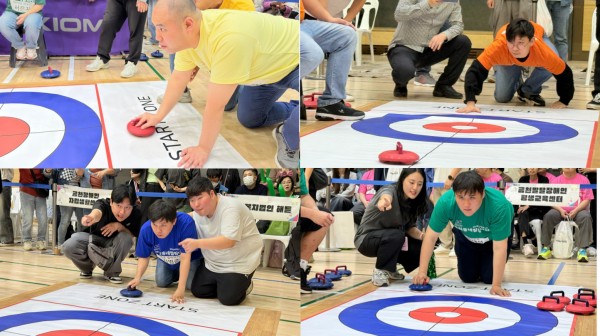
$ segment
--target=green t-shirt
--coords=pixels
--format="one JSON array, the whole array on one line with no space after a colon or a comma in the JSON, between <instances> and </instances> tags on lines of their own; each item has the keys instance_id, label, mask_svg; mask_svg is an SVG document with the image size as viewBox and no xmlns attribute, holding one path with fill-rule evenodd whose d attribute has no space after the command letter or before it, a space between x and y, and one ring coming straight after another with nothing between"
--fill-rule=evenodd
<instances>
[{"instance_id":1,"label":"green t-shirt","mask_svg":"<svg viewBox=\"0 0 600 336\"><path fill-rule=\"evenodd\" d=\"M512 205L501 192L496 189L485 187L485 196L480 208L470 217L465 216L459 208L456 202L454 191L450 190L442 195L435 206L429 223L429 227L436 232L441 232L445 227L449 221L471 241L475 243L484 243L490 240L500 241L510 237L512 221L514 210Z\"/></svg>"},{"instance_id":2,"label":"green t-shirt","mask_svg":"<svg viewBox=\"0 0 600 336\"><path fill-rule=\"evenodd\" d=\"M30 9L35 5L45 5L46 1L47 0L8 0L6 10L20 15L26 12Z\"/></svg>"},{"instance_id":3,"label":"green t-shirt","mask_svg":"<svg viewBox=\"0 0 600 336\"><path fill-rule=\"evenodd\" d=\"M300 195L303 196L308 194L309 193L306 181L304 169L300 169L300 175L299 179L300 187Z\"/></svg>"}]
</instances>

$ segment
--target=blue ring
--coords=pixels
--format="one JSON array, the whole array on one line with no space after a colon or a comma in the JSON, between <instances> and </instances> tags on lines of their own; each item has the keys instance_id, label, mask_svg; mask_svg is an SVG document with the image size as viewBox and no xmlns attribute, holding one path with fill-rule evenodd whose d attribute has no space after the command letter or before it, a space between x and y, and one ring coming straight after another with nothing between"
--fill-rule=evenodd
<instances>
[{"instance_id":1,"label":"blue ring","mask_svg":"<svg viewBox=\"0 0 600 336\"><path fill-rule=\"evenodd\" d=\"M98 116L91 108L79 101L65 96L55 94L39 92L10 92L6 93L0 93L0 104L23 104L40 106L55 112L61 117L64 122L65 126L64 136L55 150L46 158L35 166L39 168L78 167L87 167L97 152L102 136L102 126Z\"/></svg>"},{"instance_id":2,"label":"blue ring","mask_svg":"<svg viewBox=\"0 0 600 336\"><path fill-rule=\"evenodd\" d=\"M352 128L357 131L371 135L408 140L428 142L438 142L464 144L514 144L537 143L543 143L566 140L577 136L578 132L574 129L565 125L535 120L528 120L506 117L482 116L453 115L443 114L424 114L414 115L390 113L378 118L363 119L352 124ZM479 119L496 120L515 121L536 128L539 132L532 135L512 137L510 138L497 138L491 139L433 136L416 134L394 130L390 126L394 123L403 121L424 119L428 117L439 117L437 116L470 119Z\"/></svg>"},{"instance_id":3,"label":"blue ring","mask_svg":"<svg viewBox=\"0 0 600 336\"><path fill-rule=\"evenodd\" d=\"M188 335L170 326L148 319L135 316L114 313L90 311L72 310L64 310L62 311L47 311L31 312L0 317L0 331L4 331L11 328L38 322L65 320L88 320L99 321L127 326L145 332L150 335L157 336L185 336Z\"/></svg>"},{"instance_id":4,"label":"blue ring","mask_svg":"<svg viewBox=\"0 0 600 336\"><path fill-rule=\"evenodd\" d=\"M403 335L410 336L423 335L425 330L410 329L391 325L381 321L377 318L377 314L380 310L394 305L405 304L409 307L411 302L450 301L463 301L487 304L508 309L517 313L522 319L510 327L488 331L494 335L501 333L507 335L518 335L522 336L537 335L550 331L558 325L558 319L551 313L539 310L533 306L511 301L467 296L410 296L376 300L355 305L345 309L339 315L339 320L345 325L355 330L379 336L390 336ZM427 331L427 335L462 336L477 336L486 335L487 331L467 332L443 332Z\"/></svg>"}]
</instances>

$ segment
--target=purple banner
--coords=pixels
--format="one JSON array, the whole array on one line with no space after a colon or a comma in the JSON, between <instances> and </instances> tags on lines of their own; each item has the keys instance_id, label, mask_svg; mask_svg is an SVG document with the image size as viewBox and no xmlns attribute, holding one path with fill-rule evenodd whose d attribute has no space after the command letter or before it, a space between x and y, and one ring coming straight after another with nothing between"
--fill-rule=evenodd
<instances>
[{"instance_id":1,"label":"purple banner","mask_svg":"<svg viewBox=\"0 0 600 336\"><path fill-rule=\"evenodd\" d=\"M100 32L100 28L106 5L106 0L97 0L93 2L86 0L61 0L59 1L47 1L46 5L43 10L43 27L46 44L49 55L96 55ZM127 20L115 39L112 48L112 53L117 54L121 51L128 51L129 30ZM0 34L0 54L7 55L10 51L10 43ZM7 0L0 0L0 13L4 12Z\"/></svg>"}]
</instances>

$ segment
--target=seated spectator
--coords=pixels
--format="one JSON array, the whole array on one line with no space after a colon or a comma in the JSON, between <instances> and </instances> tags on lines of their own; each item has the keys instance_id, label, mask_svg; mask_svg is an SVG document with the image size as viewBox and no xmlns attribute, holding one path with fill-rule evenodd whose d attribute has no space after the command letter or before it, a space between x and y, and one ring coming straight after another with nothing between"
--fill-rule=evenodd
<instances>
[{"instance_id":1,"label":"seated spectator","mask_svg":"<svg viewBox=\"0 0 600 336\"><path fill-rule=\"evenodd\" d=\"M331 195L329 209L331 211L349 211L353 206L353 202L356 186L356 184L350 183L332 183L330 187L331 191ZM357 174L349 168L334 168L333 170L327 173L333 179L344 179L357 180ZM324 205L326 201L326 190L321 188L319 195L317 195L318 200Z\"/></svg>"},{"instance_id":2,"label":"seated spectator","mask_svg":"<svg viewBox=\"0 0 600 336\"><path fill-rule=\"evenodd\" d=\"M529 223L533 220L541 220L548 211L550 207L543 206L515 205L516 211L516 215L518 219L518 225L517 230L524 242L531 239L531 243L523 245L523 253L526 257L535 254L536 236ZM538 173L538 168L527 168L528 175L523 176L519 179L519 183L549 183L548 178Z\"/></svg>"},{"instance_id":3,"label":"seated spectator","mask_svg":"<svg viewBox=\"0 0 600 336\"><path fill-rule=\"evenodd\" d=\"M206 171L207 177L211 182L213 189L213 191L217 194L225 194L229 193L229 189L223 184L222 177L222 171L219 169L209 169Z\"/></svg>"},{"instance_id":4,"label":"seated spectator","mask_svg":"<svg viewBox=\"0 0 600 336\"><path fill-rule=\"evenodd\" d=\"M554 206L544 215L542 227L542 251L539 252L538 259L545 260L551 257L552 252L550 248L552 234L556 226L562 221L569 218L577 224L579 228L578 234L575 237L575 246L578 250L577 257L578 262L588 262L587 249L594 241L593 232L593 220L591 216L589 206L590 202L594 197L591 189L580 189L580 197L578 202L572 206ZM578 173L575 168L562 168L562 174L556 177L551 183L556 184L590 184L589 180L584 176Z\"/></svg>"},{"instance_id":5,"label":"seated spectator","mask_svg":"<svg viewBox=\"0 0 600 336\"><path fill-rule=\"evenodd\" d=\"M0 32L16 51L16 59L21 60L29 59L32 60L37 58L37 44L42 24L43 16L41 12L46 2L45 0L32 0L28 1L12 0L7 0L6 5L6 9L0 17ZM25 42L16 30L21 27L24 28Z\"/></svg>"},{"instance_id":6,"label":"seated spectator","mask_svg":"<svg viewBox=\"0 0 600 336\"><path fill-rule=\"evenodd\" d=\"M498 182L503 180L502 176L492 170L492 168L476 168L475 170L482 178L485 184L486 183L498 183ZM498 186L496 185L490 188L492 188L498 190L499 190Z\"/></svg>"},{"instance_id":7,"label":"seated spectator","mask_svg":"<svg viewBox=\"0 0 600 336\"><path fill-rule=\"evenodd\" d=\"M235 191L234 194L253 195L259 195L266 196L268 192L267 187L259 183L258 178L258 169L245 169L243 172L243 185L239 186Z\"/></svg>"},{"instance_id":8,"label":"seated spectator","mask_svg":"<svg viewBox=\"0 0 600 336\"><path fill-rule=\"evenodd\" d=\"M121 262L126 258L133 243L132 238L139 236L141 212L135 204L137 198L134 192L124 185L119 185L113 190L110 199L98 199L94 204L92 212L82 218L82 224L88 232L76 232L63 245L63 252L66 257L71 260L80 271L80 279L91 279L93 270L97 266L104 271L104 278L112 283L119 284L123 282L120 276L122 271Z\"/></svg>"},{"instance_id":9,"label":"seated spectator","mask_svg":"<svg viewBox=\"0 0 600 336\"><path fill-rule=\"evenodd\" d=\"M295 183L292 177L290 176L281 176L278 182L279 188L279 192L280 190L279 196L284 197L291 197L295 195ZM283 191L283 193L280 192Z\"/></svg>"}]
</instances>

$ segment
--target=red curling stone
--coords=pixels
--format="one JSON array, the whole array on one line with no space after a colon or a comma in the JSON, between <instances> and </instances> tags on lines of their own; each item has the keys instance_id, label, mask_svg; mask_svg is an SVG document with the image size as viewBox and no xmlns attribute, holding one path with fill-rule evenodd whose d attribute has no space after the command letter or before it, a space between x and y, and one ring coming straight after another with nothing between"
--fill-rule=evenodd
<instances>
[{"instance_id":1,"label":"red curling stone","mask_svg":"<svg viewBox=\"0 0 600 336\"><path fill-rule=\"evenodd\" d=\"M566 311L574 314L587 315L594 313L595 309L595 308L590 305L587 301L580 299L573 299L571 304L570 304L566 307Z\"/></svg>"},{"instance_id":2,"label":"red curling stone","mask_svg":"<svg viewBox=\"0 0 600 336\"><path fill-rule=\"evenodd\" d=\"M595 295L595 291L592 289L584 288L580 288L577 294L573 295L573 298L577 299L581 299L587 301L588 301L591 306L596 307L597 305L597 301Z\"/></svg>"},{"instance_id":3,"label":"red curling stone","mask_svg":"<svg viewBox=\"0 0 600 336\"><path fill-rule=\"evenodd\" d=\"M396 150L391 150L385 151L379 154L379 161L383 163L397 163L402 164L409 165L413 164L419 160L419 155L413 152L403 150L403 145L399 142L397 142Z\"/></svg>"},{"instance_id":4,"label":"red curling stone","mask_svg":"<svg viewBox=\"0 0 600 336\"><path fill-rule=\"evenodd\" d=\"M564 304L565 305L569 304L571 301L572 300L568 297L566 297L564 291L552 291L550 294L550 296L558 298L560 303ZM561 294L560 296L554 295L556 294Z\"/></svg>"},{"instance_id":5,"label":"red curling stone","mask_svg":"<svg viewBox=\"0 0 600 336\"><path fill-rule=\"evenodd\" d=\"M536 306L538 309L546 311L561 311L565 308L565 304L561 303L559 299L559 297L551 296L543 296L543 300L539 302Z\"/></svg>"},{"instance_id":6,"label":"red curling stone","mask_svg":"<svg viewBox=\"0 0 600 336\"><path fill-rule=\"evenodd\" d=\"M127 128L128 132L135 136L140 137L148 137L154 134L155 132L155 127L153 126L143 129L140 127L136 126L137 122L141 119L137 118L133 120L132 120L127 124Z\"/></svg>"}]
</instances>

